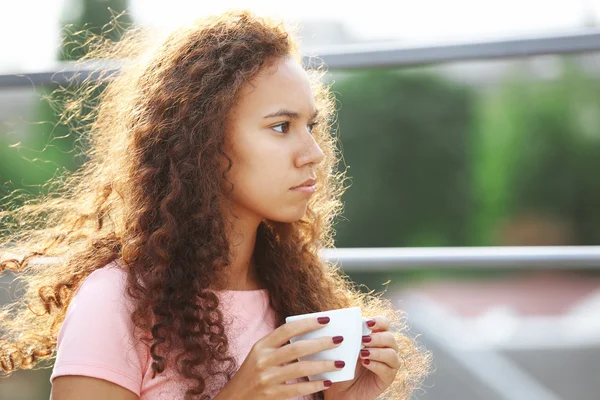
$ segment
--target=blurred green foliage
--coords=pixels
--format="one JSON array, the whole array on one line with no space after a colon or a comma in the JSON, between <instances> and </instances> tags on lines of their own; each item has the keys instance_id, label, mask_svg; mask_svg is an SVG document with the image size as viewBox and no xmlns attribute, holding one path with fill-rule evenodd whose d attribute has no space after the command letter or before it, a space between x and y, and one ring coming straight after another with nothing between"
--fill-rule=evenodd
<instances>
[{"instance_id":1,"label":"blurred green foliage","mask_svg":"<svg viewBox=\"0 0 600 400\"><path fill-rule=\"evenodd\" d=\"M552 79L540 79L527 73L527 60L512 69L501 84L491 90L476 90L444 80L438 75L408 70L381 70L353 72L341 75L334 86L339 104L339 129L345 158L352 184L344 196L346 211L337 223L336 247L466 246L475 245L521 244L556 245L600 244L600 178L600 81L566 56L559 61L559 75Z\"/></svg>"},{"instance_id":2,"label":"blurred green foliage","mask_svg":"<svg viewBox=\"0 0 600 400\"><path fill-rule=\"evenodd\" d=\"M69 128L65 125L58 123L57 111L53 108L60 104L61 99L57 94L50 96L51 89L45 88L40 90L41 101L35 103L34 123L29 124L23 132L11 134L7 132L0 134L0 182L7 183L1 194L8 190L17 189L35 195L41 193L42 185L55 175L62 174L65 169L73 171L77 166L77 161L73 154L74 145L77 139L75 135L70 134Z\"/></svg>"},{"instance_id":3,"label":"blurred green foliage","mask_svg":"<svg viewBox=\"0 0 600 400\"><path fill-rule=\"evenodd\" d=\"M90 49L86 39L91 35L99 35L112 41L118 41L125 29L133 23L130 14L124 12L128 6L128 0L66 0L63 15L60 22L63 29L61 33L63 43L58 54L58 59L65 61L80 60Z\"/></svg>"},{"instance_id":4,"label":"blurred green foliage","mask_svg":"<svg viewBox=\"0 0 600 400\"><path fill-rule=\"evenodd\" d=\"M472 146L472 164L474 196L476 200L470 244L483 245L499 241L511 243L518 241L505 236L512 234L518 236L519 220L528 221L529 229L537 230L530 225L538 225L540 245L551 239L543 237L542 230L563 230L554 234L563 244L600 245L600 95L600 80L583 71L580 66L568 58L562 58L558 66L561 73L556 79L540 80L523 79L527 74L526 65L518 65L503 85L489 96L483 98L478 103ZM502 227L513 225L514 229L502 231Z\"/></svg>"},{"instance_id":5,"label":"blurred green foliage","mask_svg":"<svg viewBox=\"0 0 600 400\"><path fill-rule=\"evenodd\" d=\"M365 71L342 75L334 87L340 104L339 116L341 141L352 184L344 196L346 210L337 224L336 247L474 246L486 245L600 245L600 115L600 80L586 72L570 56L558 60L559 75L551 79L539 79L528 70L528 60L519 61L498 86L483 90L471 89L445 81L439 76L409 71ZM491 279L516 273L510 270L427 270L350 273L351 279L377 291L383 290L382 283L390 281L394 284L424 280L482 278Z\"/></svg>"},{"instance_id":6,"label":"blurred green foliage","mask_svg":"<svg viewBox=\"0 0 600 400\"><path fill-rule=\"evenodd\" d=\"M85 160L78 153L76 146L83 145L74 128L78 127L76 121L66 121L60 117L64 110L65 92L55 91L55 87L46 87L38 90L40 101L35 102L32 122L23 133L13 135L6 132L0 132L0 184L0 198L15 189L33 195L41 194L44 189L42 185L55 175L61 175L77 169ZM99 35L114 41L118 40L124 29L131 24L131 17L122 11L127 9L128 0L68 0L65 4L61 21L61 46L56 57L62 61L75 61L84 56L91 49L89 38L93 35ZM78 111L82 115L90 111L94 104L88 104ZM17 199L14 203L21 203L23 199ZM7 205L0 202L0 207Z\"/></svg>"},{"instance_id":7,"label":"blurred green foliage","mask_svg":"<svg viewBox=\"0 0 600 400\"><path fill-rule=\"evenodd\" d=\"M467 145L473 100L470 92L463 87L431 74L386 70L367 70L349 74L338 79L334 87L339 105L339 127L345 163L350 167L348 171L352 184L344 196L345 210L342 218L337 224L336 246L341 247L446 246L464 245L468 235L466 220L469 215L471 202Z\"/></svg>"}]
</instances>

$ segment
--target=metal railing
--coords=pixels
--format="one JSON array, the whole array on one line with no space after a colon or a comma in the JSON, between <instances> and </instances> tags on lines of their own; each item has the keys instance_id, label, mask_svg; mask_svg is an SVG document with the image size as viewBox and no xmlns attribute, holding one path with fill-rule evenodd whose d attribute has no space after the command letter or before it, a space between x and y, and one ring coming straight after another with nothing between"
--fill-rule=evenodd
<instances>
[{"instance_id":1,"label":"metal railing","mask_svg":"<svg viewBox=\"0 0 600 400\"><path fill-rule=\"evenodd\" d=\"M400 43L395 42L383 43L365 43L312 49L308 53L321 58L326 66L331 69L356 69L372 67L401 67L464 61L514 58L556 54L573 54L600 51L600 30L589 30L584 32L560 35L544 36L514 39L492 40L477 42L408 47ZM309 55L304 61L309 61L309 66L315 66L321 64Z\"/></svg>"},{"instance_id":2,"label":"metal railing","mask_svg":"<svg viewBox=\"0 0 600 400\"><path fill-rule=\"evenodd\" d=\"M516 269L520 268L535 269L600 269L600 246L536 246L506 247L433 247L411 248L351 248L327 249L323 251L323 256L333 262L339 261L345 272L360 271L379 272L397 270L420 269L450 269L454 268L477 269Z\"/></svg>"},{"instance_id":3,"label":"metal railing","mask_svg":"<svg viewBox=\"0 0 600 400\"><path fill-rule=\"evenodd\" d=\"M450 269L454 268L469 269L516 269L520 268L535 269L600 269L600 246L539 246L499 247L433 247L411 248L354 248L324 249L321 253L322 257L333 263L339 263L341 268L347 272L380 272L396 270L425 269ZM41 264L55 262L54 257L38 258L34 263Z\"/></svg>"},{"instance_id":4,"label":"metal railing","mask_svg":"<svg viewBox=\"0 0 600 400\"><path fill-rule=\"evenodd\" d=\"M304 62L311 69L325 64L329 69L357 69L375 67L401 67L464 61L514 58L555 54L573 54L600 51L600 30L590 30L569 34L543 36L515 39L493 40L478 42L408 47L398 42L364 43L312 48L305 51ZM0 75L0 88L17 87L36 85L63 85L74 80L81 80L90 76L99 77L98 69L101 64L97 63L77 65L69 63L62 64L52 71L45 71L23 74L10 74ZM105 63L104 77L109 77L118 72L118 63L112 61Z\"/></svg>"}]
</instances>

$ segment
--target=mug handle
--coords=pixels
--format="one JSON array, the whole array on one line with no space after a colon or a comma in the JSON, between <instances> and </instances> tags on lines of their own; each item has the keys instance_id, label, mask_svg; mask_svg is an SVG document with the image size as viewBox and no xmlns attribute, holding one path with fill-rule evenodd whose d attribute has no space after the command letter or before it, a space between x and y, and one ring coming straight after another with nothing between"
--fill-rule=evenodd
<instances>
[{"instance_id":1,"label":"mug handle","mask_svg":"<svg viewBox=\"0 0 600 400\"><path fill-rule=\"evenodd\" d=\"M362 336L369 335L372 333L372 330L368 327L366 322L367 322L368 319L364 317L362 317ZM365 346L361 341L361 348L364 348Z\"/></svg>"}]
</instances>

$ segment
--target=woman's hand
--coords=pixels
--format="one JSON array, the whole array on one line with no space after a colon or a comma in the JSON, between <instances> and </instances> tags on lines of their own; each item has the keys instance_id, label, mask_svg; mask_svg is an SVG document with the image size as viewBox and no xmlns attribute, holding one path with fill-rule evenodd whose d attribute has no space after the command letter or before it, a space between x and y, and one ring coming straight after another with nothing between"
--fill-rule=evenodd
<instances>
[{"instance_id":1,"label":"woman's hand","mask_svg":"<svg viewBox=\"0 0 600 400\"><path fill-rule=\"evenodd\" d=\"M328 336L316 339L296 341L292 344L286 344L292 337L322 328L330 321L328 317L302 319L284 324L256 342L237 372L214 400L280 400L312 394L327 389L332 382L320 380L289 383L285 382L316 374L340 370L343 366L336 367L336 361L301 361L290 363L301 357L339 346L343 338L339 336L334 337Z\"/></svg>"},{"instance_id":2,"label":"woman's hand","mask_svg":"<svg viewBox=\"0 0 600 400\"><path fill-rule=\"evenodd\" d=\"M363 343L366 347L361 350L355 373L355 380L334 383L325 393L325 400L373 400L392 384L401 365L398 354L398 345L393 335L389 330L389 322L387 318L382 316L376 316L367 323L372 331L371 335L363 336Z\"/></svg>"}]
</instances>

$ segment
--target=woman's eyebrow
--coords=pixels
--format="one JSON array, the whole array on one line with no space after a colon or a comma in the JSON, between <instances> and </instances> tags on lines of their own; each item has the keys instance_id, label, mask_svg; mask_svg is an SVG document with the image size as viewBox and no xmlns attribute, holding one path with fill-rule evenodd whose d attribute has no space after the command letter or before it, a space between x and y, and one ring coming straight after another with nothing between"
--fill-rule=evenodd
<instances>
[{"instance_id":1,"label":"woman's eyebrow","mask_svg":"<svg viewBox=\"0 0 600 400\"><path fill-rule=\"evenodd\" d=\"M269 114L263 117L263 118L267 119L268 118L280 117L284 116L292 119L296 119L300 117L300 114L294 111L292 111L288 109L281 109L277 111ZM317 110L316 109L310 119L313 120L318 116L319 111Z\"/></svg>"}]
</instances>

